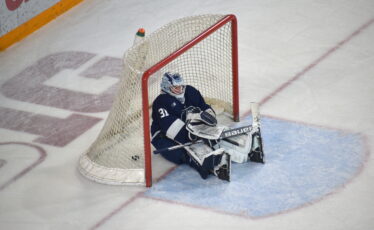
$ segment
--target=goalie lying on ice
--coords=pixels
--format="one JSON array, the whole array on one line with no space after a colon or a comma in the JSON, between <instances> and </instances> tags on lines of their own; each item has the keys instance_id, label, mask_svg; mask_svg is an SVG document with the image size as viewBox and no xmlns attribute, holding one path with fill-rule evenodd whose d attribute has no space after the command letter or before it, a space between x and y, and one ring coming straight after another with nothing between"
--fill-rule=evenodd
<instances>
[{"instance_id":1,"label":"goalie lying on ice","mask_svg":"<svg viewBox=\"0 0 374 230\"><path fill-rule=\"evenodd\" d=\"M259 127L256 132L252 132L246 135L244 143L239 137L233 137L229 139L221 140L221 136L225 131L225 127L217 126L217 122L214 110L207 104L198 90L189 85L185 85L182 77L177 73L168 73L163 74L161 85L161 94L154 100L152 108L152 123L151 128L152 144L156 149L155 153L159 152L164 158L176 164L188 164L198 172L204 180L210 175L215 175L220 179L230 181L231 167L231 157L237 162L242 162L247 161L248 154L243 153L248 150L248 141L250 141L249 148L253 148L252 139L252 133L260 136ZM261 163L263 154L259 158L257 153L255 157L249 156L251 160L256 159Z\"/></svg>"}]
</instances>

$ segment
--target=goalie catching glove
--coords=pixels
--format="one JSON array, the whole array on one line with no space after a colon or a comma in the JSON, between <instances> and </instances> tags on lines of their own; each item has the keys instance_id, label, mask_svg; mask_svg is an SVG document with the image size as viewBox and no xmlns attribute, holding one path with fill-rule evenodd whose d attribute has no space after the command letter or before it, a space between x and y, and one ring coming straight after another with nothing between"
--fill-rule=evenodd
<instances>
[{"instance_id":1,"label":"goalie catching glove","mask_svg":"<svg viewBox=\"0 0 374 230\"><path fill-rule=\"evenodd\" d=\"M197 137L204 139L211 140L215 140L219 139L225 127L221 126L217 126L217 120L214 111L210 108L204 111L201 111L200 108L194 107L189 107L186 111L186 128L189 132L191 140L196 140Z\"/></svg>"},{"instance_id":2,"label":"goalie catching glove","mask_svg":"<svg viewBox=\"0 0 374 230\"><path fill-rule=\"evenodd\" d=\"M189 106L185 111L186 115L186 121L198 124L203 123L209 126L215 126L217 125L217 121L215 112L210 108L206 109L208 110L203 111L198 107Z\"/></svg>"}]
</instances>

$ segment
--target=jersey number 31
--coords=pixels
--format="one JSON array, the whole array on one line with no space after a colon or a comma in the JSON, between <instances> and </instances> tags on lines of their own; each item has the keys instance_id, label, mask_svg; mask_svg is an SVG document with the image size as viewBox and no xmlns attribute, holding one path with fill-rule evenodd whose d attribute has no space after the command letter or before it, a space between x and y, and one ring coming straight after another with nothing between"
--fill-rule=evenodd
<instances>
[{"instance_id":1,"label":"jersey number 31","mask_svg":"<svg viewBox=\"0 0 374 230\"><path fill-rule=\"evenodd\" d=\"M159 111L161 118L163 118L169 116L168 112L166 112L168 111L163 108L161 108L157 111Z\"/></svg>"}]
</instances>

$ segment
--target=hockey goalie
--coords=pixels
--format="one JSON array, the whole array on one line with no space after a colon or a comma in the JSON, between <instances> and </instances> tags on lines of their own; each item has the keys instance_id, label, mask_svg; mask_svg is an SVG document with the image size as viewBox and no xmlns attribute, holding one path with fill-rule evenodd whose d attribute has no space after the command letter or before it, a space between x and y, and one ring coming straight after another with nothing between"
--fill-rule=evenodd
<instances>
[{"instance_id":1,"label":"hockey goalie","mask_svg":"<svg viewBox=\"0 0 374 230\"><path fill-rule=\"evenodd\" d=\"M258 108L255 103L252 108L253 120L252 125L232 128L218 124L215 112L211 106L207 104L199 91L191 85L185 85L182 76L177 73L168 72L163 75L161 83L161 93L153 102L152 109L151 142L155 149L154 153L160 154L166 159L176 164L187 164L193 168L200 174L201 178L206 179L210 175L214 175L223 180L230 181L231 169L231 162L242 163L249 161L264 163L264 158L260 128L260 122L258 114Z\"/></svg>"}]
</instances>

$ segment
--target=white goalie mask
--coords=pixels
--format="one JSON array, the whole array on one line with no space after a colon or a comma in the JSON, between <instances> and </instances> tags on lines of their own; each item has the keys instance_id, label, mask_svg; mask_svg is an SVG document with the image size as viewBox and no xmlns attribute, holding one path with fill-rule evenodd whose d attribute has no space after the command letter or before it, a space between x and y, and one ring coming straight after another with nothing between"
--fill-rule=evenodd
<instances>
[{"instance_id":1,"label":"white goalie mask","mask_svg":"<svg viewBox=\"0 0 374 230\"><path fill-rule=\"evenodd\" d=\"M184 95L185 91L185 86L183 78L181 77L179 73L173 73L167 72L163 75L161 83L161 90L166 93L177 98L183 105L185 101Z\"/></svg>"}]
</instances>

